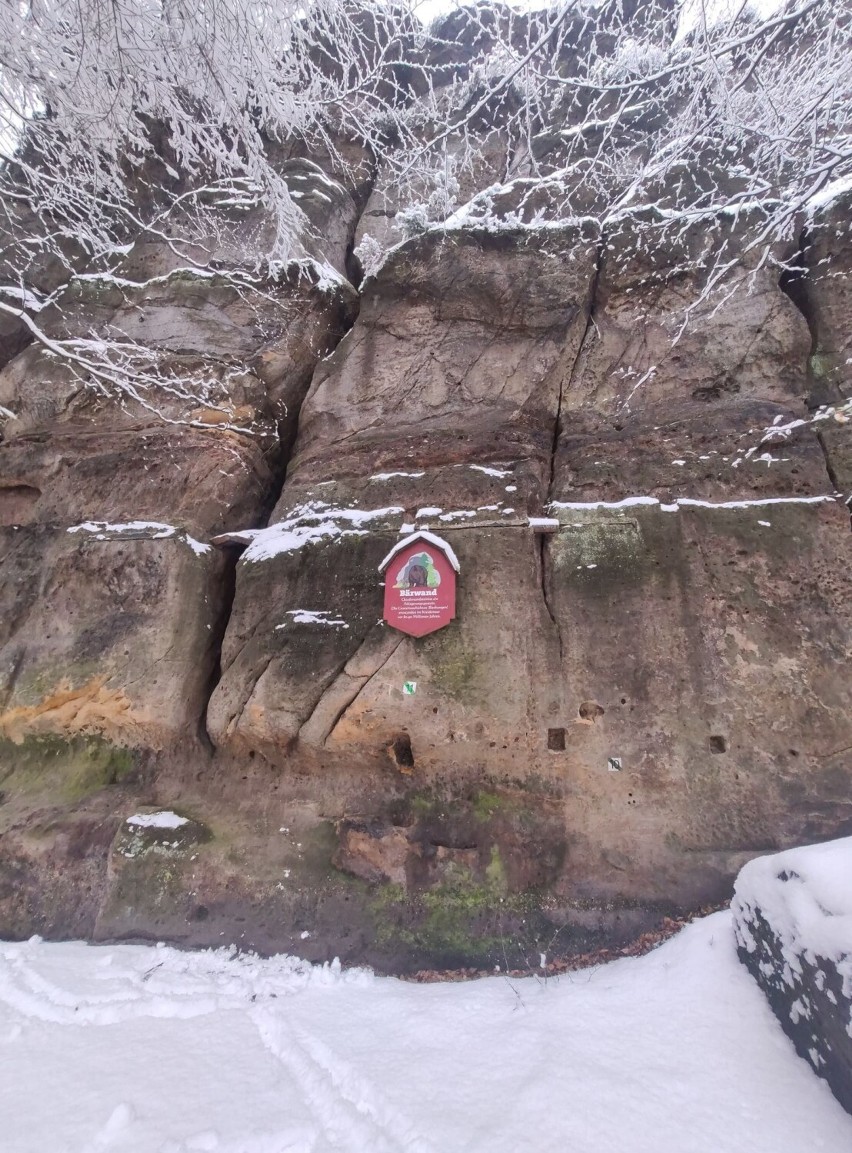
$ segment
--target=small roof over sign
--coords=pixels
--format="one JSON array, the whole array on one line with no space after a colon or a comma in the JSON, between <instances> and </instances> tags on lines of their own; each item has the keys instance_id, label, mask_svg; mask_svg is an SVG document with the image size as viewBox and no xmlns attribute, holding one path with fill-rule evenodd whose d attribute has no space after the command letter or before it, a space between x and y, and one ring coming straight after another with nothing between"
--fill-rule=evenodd
<instances>
[{"instance_id":1,"label":"small roof over sign","mask_svg":"<svg viewBox=\"0 0 852 1153\"><path fill-rule=\"evenodd\" d=\"M413 543L422 540L442 550L454 570L458 573L460 572L460 565L455 553L450 545L442 538L428 531L420 530L406 537L397 543L385 557L377 568L380 573L384 570L396 555Z\"/></svg>"}]
</instances>

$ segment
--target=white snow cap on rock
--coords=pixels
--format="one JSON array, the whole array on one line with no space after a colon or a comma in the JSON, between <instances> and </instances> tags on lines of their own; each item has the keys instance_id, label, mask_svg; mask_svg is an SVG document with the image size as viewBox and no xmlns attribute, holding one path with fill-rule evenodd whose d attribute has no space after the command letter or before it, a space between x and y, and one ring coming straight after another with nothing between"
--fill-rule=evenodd
<instances>
[{"instance_id":1,"label":"white snow cap on rock","mask_svg":"<svg viewBox=\"0 0 852 1153\"><path fill-rule=\"evenodd\" d=\"M421 478L426 474L423 471L413 472L394 471L390 472L374 474L369 477L370 481L386 481L397 477L404 478Z\"/></svg>"},{"instance_id":2,"label":"white snow cap on rock","mask_svg":"<svg viewBox=\"0 0 852 1153\"><path fill-rule=\"evenodd\" d=\"M683 497L676 498L669 504L661 502L658 498L647 495L630 496L617 501L608 502L603 500L584 502L575 502L553 501L547 507L552 510L562 510L585 511L595 509L621 509L640 506L656 506L667 512L677 511L680 507L695 507L726 510L755 508L776 505L811 505L832 502L836 499L832 494L761 498L726 501L712 501Z\"/></svg>"},{"instance_id":3,"label":"white snow cap on rock","mask_svg":"<svg viewBox=\"0 0 852 1153\"><path fill-rule=\"evenodd\" d=\"M318 610L296 609L287 611L287 615L291 616L294 624L312 624L336 627L350 628L345 620L339 617L333 617L330 610ZM286 628L286 623L275 626L276 631Z\"/></svg>"},{"instance_id":4,"label":"white snow cap on rock","mask_svg":"<svg viewBox=\"0 0 852 1153\"><path fill-rule=\"evenodd\" d=\"M497 478L504 478L513 474L511 469L503 469L475 464L468 465L471 470L478 471L486 475Z\"/></svg>"},{"instance_id":5,"label":"white snow cap on rock","mask_svg":"<svg viewBox=\"0 0 852 1153\"><path fill-rule=\"evenodd\" d=\"M106 541L115 535L120 539L123 534L131 533L145 536L154 540L175 538L187 544L197 556L211 551L211 545L198 541L172 525L161 522L135 520L123 523L111 523L103 521L87 521L68 527L67 532L71 534L82 532L93 534L96 540Z\"/></svg>"},{"instance_id":6,"label":"white snow cap on rock","mask_svg":"<svg viewBox=\"0 0 852 1153\"><path fill-rule=\"evenodd\" d=\"M177 814L172 811L162 811L144 814L137 813L127 818L126 823L133 826L145 828L176 829L188 823L188 819Z\"/></svg>"},{"instance_id":7,"label":"white snow cap on rock","mask_svg":"<svg viewBox=\"0 0 852 1153\"><path fill-rule=\"evenodd\" d=\"M837 962L843 976L852 983L852 836L827 843L802 847L754 859L743 867L735 883L734 918L740 943L751 953L756 946L747 926L758 909L780 942L785 960L798 972L800 968L798 958L804 956L811 964L817 956Z\"/></svg>"},{"instance_id":8,"label":"white snow cap on rock","mask_svg":"<svg viewBox=\"0 0 852 1153\"><path fill-rule=\"evenodd\" d=\"M251 542L241 560L249 563L270 559L282 553L295 551L310 543L326 539L339 538L350 535L365 535L368 530L364 526L374 521L394 517L403 513L404 509L398 506L375 509L343 508L331 506L321 501L312 501L296 507L287 519L259 530L251 530Z\"/></svg>"}]
</instances>

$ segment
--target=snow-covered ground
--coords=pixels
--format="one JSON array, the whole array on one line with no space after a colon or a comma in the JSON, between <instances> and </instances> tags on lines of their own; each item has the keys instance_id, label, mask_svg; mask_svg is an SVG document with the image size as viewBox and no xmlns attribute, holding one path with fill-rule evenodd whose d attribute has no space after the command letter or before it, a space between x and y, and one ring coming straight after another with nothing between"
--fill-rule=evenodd
<instances>
[{"instance_id":1,"label":"snow-covered ground","mask_svg":"<svg viewBox=\"0 0 852 1153\"><path fill-rule=\"evenodd\" d=\"M497 977L461 984L415 985L331 966L314 967L283 957L268 960L149 947L90 947L80 944L0 944L0 1149L5 1153L195 1153L325 1153L701 1153L850 1153L852 1120L791 1047L752 979L737 961L730 914L719 913L693 924L650 955L556 978L513 980Z\"/></svg>"}]
</instances>

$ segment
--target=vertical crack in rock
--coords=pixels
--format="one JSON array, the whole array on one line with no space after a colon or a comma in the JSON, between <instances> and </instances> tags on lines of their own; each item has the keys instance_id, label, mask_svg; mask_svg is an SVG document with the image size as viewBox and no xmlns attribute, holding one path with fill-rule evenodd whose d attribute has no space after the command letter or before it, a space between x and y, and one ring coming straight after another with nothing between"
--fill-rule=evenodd
<instances>
[{"instance_id":1,"label":"vertical crack in rock","mask_svg":"<svg viewBox=\"0 0 852 1153\"><path fill-rule=\"evenodd\" d=\"M811 244L809 232L806 227L799 235L797 251L779 278L779 287L803 317L808 327L811 338L811 345L806 366L807 393L804 399L805 408L810 412L825 404L832 403L840 398L831 396L824 388L821 392L819 382L815 377L813 365L819 350L819 330L817 314L809 289L809 270L806 260L806 254ZM823 434L819 429L814 428L813 433L823 456L827 477L835 493L841 492L841 485L832 461L830 451ZM850 523L852 528L852 505L849 505Z\"/></svg>"},{"instance_id":2,"label":"vertical crack in rock","mask_svg":"<svg viewBox=\"0 0 852 1153\"><path fill-rule=\"evenodd\" d=\"M599 283L605 246L605 237L601 235L596 250L595 264L586 301L586 323L582 337L579 343L569 371L560 373L559 382L559 391L551 445L550 466L547 502L552 499L555 480L557 451L562 427L562 412L566 383L569 390L573 382L579 361L595 326L595 316Z\"/></svg>"},{"instance_id":3,"label":"vertical crack in rock","mask_svg":"<svg viewBox=\"0 0 852 1153\"><path fill-rule=\"evenodd\" d=\"M782 293L786 296L801 315L807 324L811 339L811 344L805 369L808 391L805 400L806 406L811 409L824 402L816 397L817 383L814 378L812 364L819 345L818 325L815 309L809 291L809 271L806 261L806 254L810 246L810 239L807 229L803 229L798 238L796 251L789 261L779 277L778 285Z\"/></svg>"},{"instance_id":4,"label":"vertical crack in rock","mask_svg":"<svg viewBox=\"0 0 852 1153\"><path fill-rule=\"evenodd\" d=\"M206 726L206 718L211 698L222 677L224 671L221 664L222 647L232 613L236 592L236 572L238 561L245 548L237 546L226 546L226 560L222 578L221 605L214 627L213 657L214 663L205 691L198 727L199 737L204 747L212 753L214 746ZM273 470L271 482L257 510L256 528L266 527L282 494L286 479L289 462L298 433L298 425L302 405L310 390L310 380L299 402L299 409L287 432L278 431L278 448L279 466ZM340 322L331 347L325 355L331 354L351 328L357 318L357 307L349 319L341 309ZM254 690L253 685L243 707Z\"/></svg>"},{"instance_id":5,"label":"vertical crack in rock","mask_svg":"<svg viewBox=\"0 0 852 1153\"><path fill-rule=\"evenodd\" d=\"M821 431L815 431L816 440L819 445L823 455L826 471L829 481L833 488L835 494L842 492L839 478L833 465L830 452L823 435ZM852 529L852 494L845 499L846 508L850 516L850 529Z\"/></svg>"},{"instance_id":6,"label":"vertical crack in rock","mask_svg":"<svg viewBox=\"0 0 852 1153\"><path fill-rule=\"evenodd\" d=\"M544 605L555 630L559 647L560 667L563 661L563 639L560 625L551 605L548 590L548 571L549 567L547 546L549 538L543 533L541 537L538 559L539 565L539 574Z\"/></svg>"},{"instance_id":7,"label":"vertical crack in rock","mask_svg":"<svg viewBox=\"0 0 852 1153\"><path fill-rule=\"evenodd\" d=\"M822 433L816 430L815 435L824 457L826 470L830 482L833 486L835 492L840 492L840 485L838 477L831 460L830 454Z\"/></svg>"},{"instance_id":8,"label":"vertical crack in rock","mask_svg":"<svg viewBox=\"0 0 852 1153\"><path fill-rule=\"evenodd\" d=\"M226 566L223 574L222 605L215 625L214 662L205 692L198 726L200 741L211 754L215 747L207 731L206 718L211 698L224 672L221 663L221 653L225 635L231 618L236 592L236 572L238 561L244 549L240 547L228 547L226 557ZM319 356L301 398L294 420L285 427L278 425L278 444L279 466L274 470L272 481L258 511L257 528L266 527L283 492L292 451L297 440L302 406L309 393L319 360ZM354 284L357 302L351 310L339 307L337 330L324 355L329 357L356 323L360 309L360 295ZM358 226L375 179L373 170L366 188L356 202L357 212L352 222L346 248L347 271ZM241 714L257 685L256 680L243 703Z\"/></svg>"},{"instance_id":9,"label":"vertical crack in rock","mask_svg":"<svg viewBox=\"0 0 852 1153\"><path fill-rule=\"evenodd\" d=\"M297 405L294 406L294 418L279 423L277 436L279 448L280 466L276 474L276 483L271 489L265 524L279 499L285 483L287 470L298 435L302 407L311 390L313 378L320 361L330 357L347 334L351 331L358 319L361 298L356 285L351 285L357 297L349 308L339 299L332 307L337 308L336 329L321 352L315 349L316 361Z\"/></svg>"},{"instance_id":10,"label":"vertical crack in rock","mask_svg":"<svg viewBox=\"0 0 852 1153\"><path fill-rule=\"evenodd\" d=\"M197 727L199 740L207 752L212 755L215 747L207 729L206 721L208 706L213 693L222 676L221 654L226 630L232 613L236 590L236 566L243 549L231 546L224 549L224 567L221 580L222 603L214 627L212 642L212 651L213 661L207 684L203 695L201 709Z\"/></svg>"},{"instance_id":11,"label":"vertical crack in rock","mask_svg":"<svg viewBox=\"0 0 852 1153\"><path fill-rule=\"evenodd\" d=\"M551 444L550 463L547 497L547 505L552 500L556 474L557 453L562 427L562 412L565 389L571 387L583 352L595 328L595 312L605 244L605 238L602 234L597 245L594 269L590 284L586 305L586 325L569 370L559 374L559 390ZM542 534L538 552L539 574L544 604L557 635L561 664L564 656L564 642L558 618L553 609L548 590L550 565L549 556L550 537Z\"/></svg>"}]
</instances>

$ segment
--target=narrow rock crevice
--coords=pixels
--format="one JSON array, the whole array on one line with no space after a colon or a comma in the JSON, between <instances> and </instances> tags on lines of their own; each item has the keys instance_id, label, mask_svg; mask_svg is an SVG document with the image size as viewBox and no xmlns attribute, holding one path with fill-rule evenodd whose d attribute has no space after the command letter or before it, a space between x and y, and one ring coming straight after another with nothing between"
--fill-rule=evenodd
<instances>
[{"instance_id":1,"label":"narrow rock crevice","mask_svg":"<svg viewBox=\"0 0 852 1153\"><path fill-rule=\"evenodd\" d=\"M804 318L808 326L814 346L817 339L817 323L813 303L809 295L808 267L806 255L810 247L810 236L807 229L803 229L797 239L797 249L782 271L778 283L781 290L791 301Z\"/></svg>"},{"instance_id":2,"label":"narrow rock crevice","mask_svg":"<svg viewBox=\"0 0 852 1153\"><path fill-rule=\"evenodd\" d=\"M262 526L266 525L283 491L292 452L298 437L302 406L310 391L318 364L332 355L342 341L355 325L360 313L361 300L357 273L360 265L353 253L356 233L374 186L377 173L377 164L373 162L369 177L356 187L348 190L356 209L346 236L344 263L347 273L355 275L356 281L349 279L355 298L345 299L345 289L339 290L336 299L328 305L334 312L334 324L322 350L314 349L317 359L291 416L278 426L279 454L280 465L276 472L276 483L271 487L267 502L268 506Z\"/></svg>"},{"instance_id":3,"label":"narrow rock crevice","mask_svg":"<svg viewBox=\"0 0 852 1153\"><path fill-rule=\"evenodd\" d=\"M551 444L549 479L547 497L548 504L552 499L555 480L557 455L560 436L562 431L562 411L566 386L570 388L575 376L577 366L593 330L596 326L595 319L598 291L605 248L605 237L601 236L596 251L595 265L589 288L585 328L569 371L561 373L559 379L559 390Z\"/></svg>"},{"instance_id":4,"label":"narrow rock crevice","mask_svg":"<svg viewBox=\"0 0 852 1153\"><path fill-rule=\"evenodd\" d=\"M842 494L842 489L840 480L834 466L829 448L821 431L816 431L815 436L823 455L827 475L834 492ZM850 517L850 529L852 529L852 493L843 497L844 502Z\"/></svg>"},{"instance_id":5,"label":"narrow rock crevice","mask_svg":"<svg viewBox=\"0 0 852 1153\"><path fill-rule=\"evenodd\" d=\"M809 412L828 401L825 385L816 379L813 368L814 360L819 348L819 327L817 314L810 292L809 270L807 262L807 253L810 247L810 237L807 229L803 229L798 238L796 251L780 275L778 285L782 293L786 296L801 315L807 324L811 339L811 344L805 369L807 391L803 400Z\"/></svg>"},{"instance_id":6,"label":"narrow rock crevice","mask_svg":"<svg viewBox=\"0 0 852 1153\"><path fill-rule=\"evenodd\" d=\"M224 671L221 662L222 647L232 613L236 594L237 566L245 546L227 544L225 548L226 560L222 581L220 612L214 626L214 663L206 689L198 730L203 745L211 752L214 747L206 726L206 716L212 696L220 681ZM316 365L299 400L298 410L294 420L287 422L286 430L280 427L278 431L277 465L273 468L270 482L258 507L253 528L266 528L284 489L293 448L297 438L301 407L310 390ZM345 323L345 310L341 310L340 320L332 346L326 356L339 344L355 322L358 313L356 308L350 323Z\"/></svg>"},{"instance_id":7,"label":"narrow rock crevice","mask_svg":"<svg viewBox=\"0 0 852 1153\"><path fill-rule=\"evenodd\" d=\"M553 498L556 475L557 457L562 427L562 411L566 387L570 388L575 376L579 362L596 326L595 317L599 285L605 247L605 237L601 236L597 246L594 269L589 289L585 328L569 370L561 372L559 378L559 390L551 444L549 477L546 503L548 507ZM560 664L564 657L564 642L558 618L551 603L549 591L552 565L549 549L550 536L542 534L538 552L539 577L544 605L556 632L559 646Z\"/></svg>"},{"instance_id":8,"label":"narrow rock crevice","mask_svg":"<svg viewBox=\"0 0 852 1153\"><path fill-rule=\"evenodd\" d=\"M843 399L836 388L819 380L813 369L820 346L819 319L810 291L810 272L806 256L811 244L809 230L803 229L798 239L797 251L779 278L779 288L785 294L807 323L811 339L811 345L806 366L807 393L802 400L809 414L824 404L833 404ZM841 484L833 463L829 447L821 430L814 426L813 433L824 459L826 474L834 492L841 492ZM849 510L852 523L852 505Z\"/></svg>"},{"instance_id":9,"label":"narrow rock crevice","mask_svg":"<svg viewBox=\"0 0 852 1153\"><path fill-rule=\"evenodd\" d=\"M215 750L215 745L209 734L207 727L207 712L211 697L222 676L221 656L226 629L232 613L236 590L236 568L239 557L243 551L242 547L229 546L224 549L223 571L220 583L221 603L217 617L213 627L212 646L212 665L204 693L197 729L199 741L211 756Z\"/></svg>"},{"instance_id":10,"label":"narrow rock crevice","mask_svg":"<svg viewBox=\"0 0 852 1153\"><path fill-rule=\"evenodd\" d=\"M336 308L335 325L322 354L317 350L317 360L301 394L292 418L278 425L277 465L273 470L271 482L258 509L256 528L266 527L282 495L292 454L298 435L302 405L309 394L315 372L320 360L331 355L356 323L360 310L360 296L355 285L355 300L337 299L331 307ZM245 546L226 546L226 562L222 580L222 600L213 643L214 661L206 689L198 726L199 738L206 749L211 753L216 750L206 727L206 718L211 698L223 675L221 660L222 647L233 610L236 593L237 565ZM347 237L346 257L348 270L352 253L355 235L369 197L375 177L374 170L366 187L356 202L357 210Z\"/></svg>"},{"instance_id":11,"label":"narrow rock crevice","mask_svg":"<svg viewBox=\"0 0 852 1153\"><path fill-rule=\"evenodd\" d=\"M816 431L815 435L824 457L826 472L835 492L840 492L841 488L840 483L832 462L830 454L823 435L820 431Z\"/></svg>"},{"instance_id":12,"label":"narrow rock crevice","mask_svg":"<svg viewBox=\"0 0 852 1153\"><path fill-rule=\"evenodd\" d=\"M278 450L278 465L275 471L276 482L271 489L267 519L281 494L286 476L287 470L298 435L301 409L311 389L316 368L321 361L331 356L341 342L354 326L360 312L360 296L352 285L352 296L345 289L335 290L336 298L328 302L327 306L332 314L332 322L328 333L313 350L315 361L312 369L290 411L277 424Z\"/></svg>"},{"instance_id":13,"label":"narrow rock crevice","mask_svg":"<svg viewBox=\"0 0 852 1153\"><path fill-rule=\"evenodd\" d=\"M539 577L544 606L555 630L559 648L560 666L563 662L564 654L563 638L560 624L551 604L548 590L551 565L548 548L549 538L542 533L538 554Z\"/></svg>"}]
</instances>

